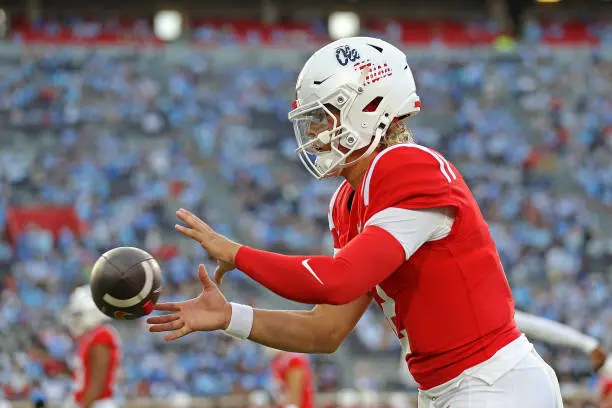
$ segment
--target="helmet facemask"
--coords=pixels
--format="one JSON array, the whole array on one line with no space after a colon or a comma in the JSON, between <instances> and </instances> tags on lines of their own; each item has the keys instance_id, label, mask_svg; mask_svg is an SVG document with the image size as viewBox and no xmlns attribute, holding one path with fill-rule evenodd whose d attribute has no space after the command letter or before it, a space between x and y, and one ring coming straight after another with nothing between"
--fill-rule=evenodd
<instances>
[{"instance_id":1,"label":"helmet facemask","mask_svg":"<svg viewBox=\"0 0 612 408\"><path fill-rule=\"evenodd\" d=\"M370 148L358 158L346 164L346 159L354 152L368 145L371 140L365 143L354 130L342 123L346 123L343 117L359 92L346 85L327 98L330 102L317 100L296 108L289 113L289 120L292 121L298 147L296 152L302 163L313 176L318 179L338 176L343 168L353 164L375 149L382 135L372 135L376 140L370 144ZM335 115L332 110L339 113Z\"/></svg>"}]
</instances>

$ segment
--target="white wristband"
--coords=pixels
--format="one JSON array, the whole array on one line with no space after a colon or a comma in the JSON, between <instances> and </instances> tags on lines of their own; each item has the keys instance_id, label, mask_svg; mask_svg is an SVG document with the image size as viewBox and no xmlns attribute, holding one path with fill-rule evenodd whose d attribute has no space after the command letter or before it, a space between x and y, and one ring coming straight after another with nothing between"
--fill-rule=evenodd
<instances>
[{"instance_id":1,"label":"white wristband","mask_svg":"<svg viewBox=\"0 0 612 408\"><path fill-rule=\"evenodd\" d=\"M231 302L232 313L229 324L225 332L230 335L242 339L247 339L249 336L252 328L254 316L254 312L252 307L247 305L239 304Z\"/></svg>"}]
</instances>

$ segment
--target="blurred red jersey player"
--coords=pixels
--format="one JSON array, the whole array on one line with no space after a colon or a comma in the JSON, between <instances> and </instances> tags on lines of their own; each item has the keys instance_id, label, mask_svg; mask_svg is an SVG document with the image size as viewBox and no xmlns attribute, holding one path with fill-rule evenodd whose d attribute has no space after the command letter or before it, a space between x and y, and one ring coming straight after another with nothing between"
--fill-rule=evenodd
<instances>
[{"instance_id":1,"label":"blurred red jersey player","mask_svg":"<svg viewBox=\"0 0 612 408\"><path fill-rule=\"evenodd\" d=\"M89 286L85 285L77 288L72 294L68 305L62 315L62 320L78 343L74 361L73 374L74 378L72 399L66 403L63 407L96 408L117 408L113 398L116 379L120 365L121 351L120 339L118 334L112 326L103 323L110 319L98 310L93 300Z\"/></svg>"},{"instance_id":2,"label":"blurred red jersey player","mask_svg":"<svg viewBox=\"0 0 612 408\"><path fill-rule=\"evenodd\" d=\"M279 350L268 348L266 351L271 358L271 368L274 390L274 396L279 406L283 408L315 408L315 386L313 370L309 358L303 354L284 352Z\"/></svg>"},{"instance_id":3,"label":"blurred red jersey player","mask_svg":"<svg viewBox=\"0 0 612 408\"><path fill-rule=\"evenodd\" d=\"M612 408L612 377L606 376L601 376L597 385L599 400L599 408Z\"/></svg>"}]
</instances>

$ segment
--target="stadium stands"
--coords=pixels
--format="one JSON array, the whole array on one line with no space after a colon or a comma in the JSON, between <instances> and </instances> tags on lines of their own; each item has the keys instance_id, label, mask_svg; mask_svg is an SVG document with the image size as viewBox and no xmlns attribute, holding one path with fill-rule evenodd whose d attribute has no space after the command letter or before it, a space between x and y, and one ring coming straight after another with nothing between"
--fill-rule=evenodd
<instances>
[{"instance_id":1,"label":"stadium stands","mask_svg":"<svg viewBox=\"0 0 612 408\"><path fill-rule=\"evenodd\" d=\"M174 210L180 205L191 209L227 233L258 246L288 252L322 253L331 250L325 211L336 181L315 182L299 167L294 156L294 140L286 116L299 65L320 35L316 27L286 26L275 31L245 22L226 24L197 21L193 33L194 46L177 44L172 54L158 47L144 21L102 22L72 21L62 25L47 21L35 27L17 21L12 39L0 45L0 222L8 233L0 243L0 329L5 340L0 345L0 380L7 398L25 398L35 378L52 399L61 400L69 382L59 374L72 342L55 320L71 289L87 280L90 266L101 251L120 245L141 246L162 258L165 272L164 299L191 297L198 288L193 267L203 258L200 248L180 240L172 230ZM560 49L543 45L610 44L610 25L586 26L583 22L528 23L525 44L506 54L488 48L473 52L463 46L491 43L498 32L484 24L461 25L443 20L394 27L407 46L441 44L458 47L444 54L436 46L407 52L423 101L423 113L410 124L418 141L444 152L464 173L489 221L519 308L565 322L603 340L605 347L612 347L611 285L612 241L608 232L612 196L612 59L598 48ZM123 327L127 341L123 391L130 395L161 397L184 390L194 395L218 395L266 387L266 360L255 345L237 342L221 335L193 336L178 348L166 345L140 327ZM374 309L360 322L349 349L397 356L399 348ZM588 382L589 362L582 356L541 346L540 351L566 382ZM248 303L261 302L267 295L236 274L230 293ZM230 43L269 44L288 42L295 48L282 51L283 64L271 62L279 53L264 47L255 58ZM335 365L319 364L325 389L336 390L340 375ZM50 226L36 220L47 211L60 211L61 226ZM372 22L370 30L393 38L394 26ZM231 65L200 46L208 42L221 49ZM20 47L23 41L65 43L52 47ZM129 46L105 50L103 46L146 43L154 47L135 50ZM101 46L85 50L71 45L85 42ZM372 384L365 369L359 384Z\"/></svg>"}]
</instances>

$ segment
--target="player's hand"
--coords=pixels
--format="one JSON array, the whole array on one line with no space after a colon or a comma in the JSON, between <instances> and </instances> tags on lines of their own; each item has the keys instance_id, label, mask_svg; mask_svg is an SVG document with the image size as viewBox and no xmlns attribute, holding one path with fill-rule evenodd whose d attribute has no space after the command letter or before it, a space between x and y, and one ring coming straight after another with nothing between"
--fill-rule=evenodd
<instances>
[{"instance_id":1,"label":"player's hand","mask_svg":"<svg viewBox=\"0 0 612 408\"><path fill-rule=\"evenodd\" d=\"M162 316L155 316L147 319L147 323L151 324L149 332L171 332L163 338L168 341L177 339L195 331L212 331L222 329L226 329L231 318L231 306L215 284L210 278L204 266L199 264L198 275L204 289L198 297L182 302L160 303L155 306L156 310L173 312Z\"/></svg>"},{"instance_id":2,"label":"player's hand","mask_svg":"<svg viewBox=\"0 0 612 408\"><path fill-rule=\"evenodd\" d=\"M214 258L218 261L218 266L215 272L215 280L219 285L222 281L223 275L231 270L235 269L235 257L241 245L216 232L207 224L189 211L184 209L181 209L176 212L177 217L187 224L187 227L180 225L175 225L175 229L185 235L199 242L202 247Z\"/></svg>"},{"instance_id":3,"label":"player's hand","mask_svg":"<svg viewBox=\"0 0 612 408\"><path fill-rule=\"evenodd\" d=\"M599 346L593 350L590 354L589 356L593 365L594 369L595 372L599 371L602 367L606 361L607 357L607 355L606 351Z\"/></svg>"}]
</instances>

